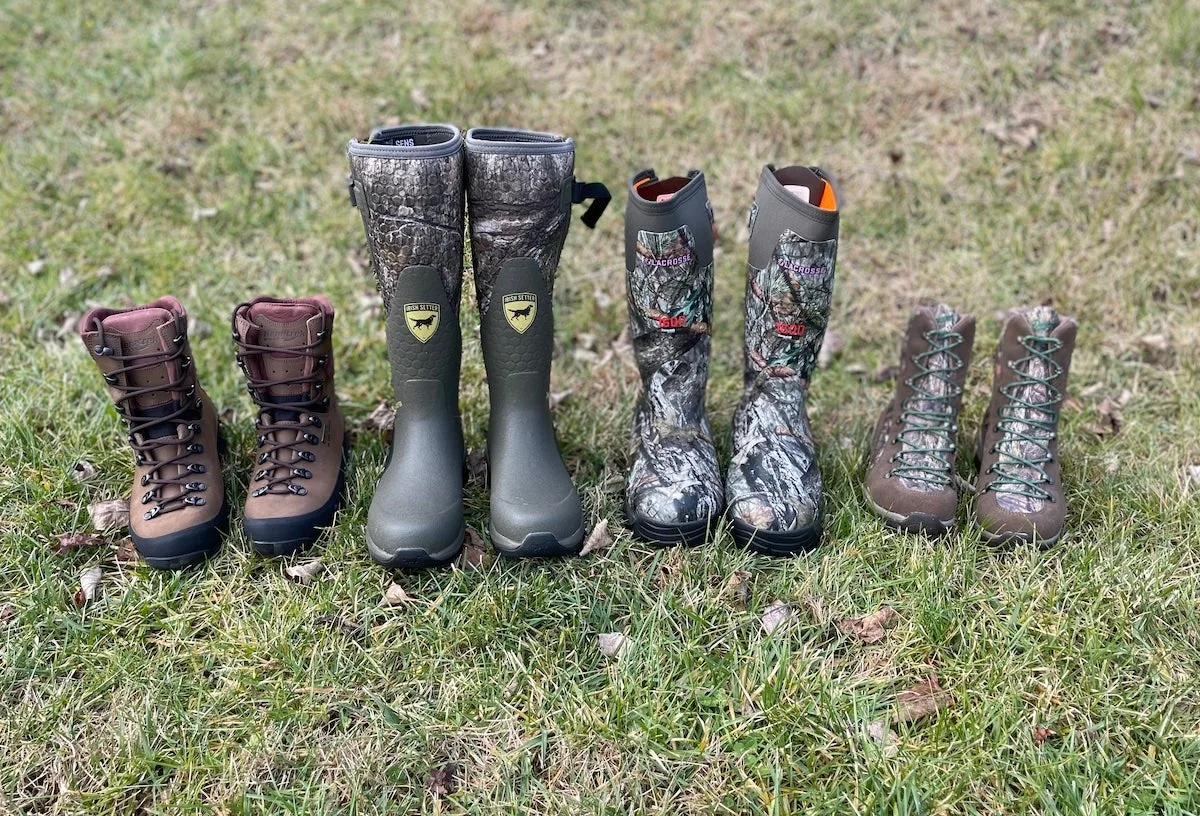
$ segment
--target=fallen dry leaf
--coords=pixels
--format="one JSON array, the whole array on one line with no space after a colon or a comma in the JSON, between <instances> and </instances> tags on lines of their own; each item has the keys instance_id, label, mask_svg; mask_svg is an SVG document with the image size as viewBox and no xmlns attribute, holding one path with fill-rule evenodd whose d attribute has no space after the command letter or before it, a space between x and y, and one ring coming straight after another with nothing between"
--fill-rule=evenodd
<instances>
[{"instance_id":1,"label":"fallen dry leaf","mask_svg":"<svg viewBox=\"0 0 1200 816\"><path fill-rule=\"evenodd\" d=\"M423 109L428 107L430 103L428 96L422 88L414 86L410 91L410 99L415 108L419 109Z\"/></svg>"},{"instance_id":2,"label":"fallen dry leaf","mask_svg":"<svg viewBox=\"0 0 1200 816\"><path fill-rule=\"evenodd\" d=\"M953 697L940 687L936 674L931 674L929 677L912 687L898 693L895 699L894 721L899 722L912 722L929 716L954 703Z\"/></svg>"},{"instance_id":3,"label":"fallen dry leaf","mask_svg":"<svg viewBox=\"0 0 1200 816\"><path fill-rule=\"evenodd\" d=\"M836 628L844 634L855 638L865 644L877 643L885 637L886 629L894 625L897 615L894 609L887 604L876 611L865 616L841 618L835 622Z\"/></svg>"},{"instance_id":4,"label":"fallen dry leaf","mask_svg":"<svg viewBox=\"0 0 1200 816\"><path fill-rule=\"evenodd\" d=\"M103 574L100 566L93 566L84 570L80 575L80 587L75 593L73 599L75 606L80 607L95 600L98 595L99 588Z\"/></svg>"},{"instance_id":5,"label":"fallen dry leaf","mask_svg":"<svg viewBox=\"0 0 1200 816\"><path fill-rule=\"evenodd\" d=\"M1052 736L1052 732L1047 728L1042 726L1038 726L1033 729L1033 740L1036 745L1041 746Z\"/></svg>"},{"instance_id":6,"label":"fallen dry leaf","mask_svg":"<svg viewBox=\"0 0 1200 816\"><path fill-rule=\"evenodd\" d=\"M613 544L613 537L608 533L608 518L602 518L595 526L589 535L579 553L581 557L606 550Z\"/></svg>"},{"instance_id":7,"label":"fallen dry leaf","mask_svg":"<svg viewBox=\"0 0 1200 816\"><path fill-rule=\"evenodd\" d=\"M436 796L448 795L454 793L458 788L456 777L458 770L457 763L448 762L443 765L430 771L428 779L428 789Z\"/></svg>"},{"instance_id":8,"label":"fallen dry leaf","mask_svg":"<svg viewBox=\"0 0 1200 816\"><path fill-rule=\"evenodd\" d=\"M197 207L193 209L192 218L193 221L198 221L215 217L218 213L217 208L207 207L203 208Z\"/></svg>"},{"instance_id":9,"label":"fallen dry leaf","mask_svg":"<svg viewBox=\"0 0 1200 816\"><path fill-rule=\"evenodd\" d=\"M56 536L55 555L64 556L78 549L100 546L106 543L105 539L100 536L80 533L61 533Z\"/></svg>"},{"instance_id":10,"label":"fallen dry leaf","mask_svg":"<svg viewBox=\"0 0 1200 816\"><path fill-rule=\"evenodd\" d=\"M889 726L886 720L877 720L868 724L867 733L876 744L880 745L884 756L892 756L898 751L899 743L899 737Z\"/></svg>"},{"instance_id":11,"label":"fallen dry leaf","mask_svg":"<svg viewBox=\"0 0 1200 816\"><path fill-rule=\"evenodd\" d=\"M1092 433L1102 440L1110 437L1114 437L1120 433L1124 425L1124 419L1119 400L1114 400L1105 396L1098 409L1099 417L1097 423L1085 425L1085 429Z\"/></svg>"},{"instance_id":12,"label":"fallen dry leaf","mask_svg":"<svg viewBox=\"0 0 1200 816\"><path fill-rule=\"evenodd\" d=\"M385 591L383 597L384 604L390 606L398 606L405 605L414 601L415 599L407 593L401 585L397 583L392 583Z\"/></svg>"},{"instance_id":13,"label":"fallen dry leaf","mask_svg":"<svg viewBox=\"0 0 1200 816\"><path fill-rule=\"evenodd\" d=\"M395 411L390 408L387 403L381 402L376 408L371 411L363 421L361 427L363 431L368 431L385 433L392 430L395 418Z\"/></svg>"},{"instance_id":14,"label":"fallen dry leaf","mask_svg":"<svg viewBox=\"0 0 1200 816\"><path fill-rule=\"evenodd\" d=\"M1200 488L1200 465L1189 465L1186 469L1189 480L1194 488Z\"/></svg>"},{"instance_id":15,"label":"fallen dry leaf","mask_svg":"<svg viewBox=\"0 0 1200 816\"><path fill-rule=\"evenodd\" d=\"M93 526L100 532L110 531L128 526L130 510L128 501L124 499L116 499L93 503L89 507L89 512Z\"/></svg>"},{"instance_id":16,"label":"fallen dry leaf","mask_svg":"<svg viewBox=\"0 0 1200 816\"><path fill-rule=\"evenodd\" d=\"M78 508L77 503L72 500L60 497L52 500L53 505L60 507L73 510Z\"/></svg>"},{"instance_id":17,"label":"fallen dry leaf","mask_svg":"<svg viewBox=\"0 0 1200 816\"><path fill-rule=\"evenodd\" d=\"M86 482L96 477L98 472L94 465L86 460L81 459L74 463L71 470L71 474L73 479L78 482Z\"/></svg>"},{"instance_id":18,"label":"fallen dry leaf","mask_svg":"<svg viewBox=\"0 0 1200 816\"><path fill-rule=\"evenodd\" d=\"M1168 365L1172 358L1172 349L1170 341L1167 335L1159 333L1152 333L1140 337L1138 342L1143 354L1143 358L1148 362L1155 365Z\"/></svg>"},{"instance_id":19,"label":"fallen dry leaf","mask_svg":"<svg viewBox=\"0 0 1200 816\"><path fill-rule=\"evenodd\" d=\"M824 369L828 368L841 350L844 344L840 335L833 331L827 329L820 349L818 354L817 363L818 367Z\"/></svg>"},{"instance_id":20,"label":"fallen dry leaf","mask_svg":"<svg viewBox=\"0 0 1200 816\"><path fill-rule=\"evenodd\" d=\"M795 619L795 614L791 605L777 599L769 605L761 617L761 625L766 633L770 634L790 623Z\"/></svg>"},{"instance_id":21,"label":"fallen dry leaf","mask_svg":"<svg viewBox=\"0 0 1200 816\"><path fill-rule=\"evenodd\" d=\"M488 471L488 458L486 449L478 449L468 453L467 460L468 472L473 479L481 483L485 483Z\"/></svg>"},{"instance_id":22,"label":"fallen dry leaf","mask_svg":"<svg viewBox=\"0 0 1200 816\"><path fill-rule=\"evenodd\" d=\"M139 562L140 556L131 538L127 537L119 542L115 555L115 559L119 564L128 565L133 565Z\"/></svg>"},{"instance_id":23,"label":"fallen dry leaf","mask_svg":"<svg viewBox=\"0 0 1200 816\"><path fill-rule=\"evenodd\" d=\"M299 584L305 586L311 585L316 578L324 572L325 568L321 560L318 558L304 563L290 566L284 568L283 572L285 576Z\"/></svg>"},{"instance_id":24,"label":"fallen dry leaf","mask_svg":"<svg viewBox=\"0 0 1200 816\"><path fill-rule=\"evenodd\" d=\"M463 571L470 572L487 567L488 554L481 536L473 527L469 526L466 529L466 537L463 548L456 561L456 566Z\"/></svg>"},{"instance_id":25,"label":"fallen dry leaf","mask_svg":"<svg viewBox=\"0 0 1200 816\"><path fill-rule=\"evenodd\" d=\"M751 599L751 582L752 574L745 570L736 570L726 582L722 594L729 596L737 608L744 609L748 606Z\"/></svg>"},{"instance_id":26,"label":"fallen dry leaf","mask_svg":"<svg viewBox=\"0 0 1200 816\"><path fill-rule=\"evenodd\" d=\"M600 633L597 638L600 651L607 657L619 659L632 644L630 640L623 634L618 632Z\"/></svg>"},{"instance_id":27,"label":"fallen dry leaf","mask_svg":"<svg viewBox=\"0 0 1200 816\"><path fill-rule=\"evenodd\" d=\"M363 626L357 622L337 615L329 614L325 614L316 617L315 622L335 631L339 630L348 635L357 637L363 633Z\"/></svg>"},{"instance_id":28,"label":"fallen dry leaf","mask_svg":"<svg viewBox=\"0 0 1200 816\"><path fill-rule=\"evenodd\" d=\"M26 272L32 276L37 276L46 268L46 259L37 259L26 263Z\"/></svg>"},{"instance_id":29,"label":"fallen dry leaf","mask_svg":"<svg viewBox=\"0 0 1200 816\"><path fill-rule=\"evenodd\" d=\"M556 392L550 392L548 395L549 406L552 410L555 409L565 402L568 397L573 393L573 389L568 388L564 390Z\"/></svg>"},{"instance_id":30,"label":"fallen dry leaf","mask_svg":"<svg viewBox=\"0 0 1200 816\"><path fill-rule=\"evenodd\" d=\"M16 614L16 610L11 604L6 604L0 607L0 622L6 622L12 619Z\"/></svg>"}]
</instances>

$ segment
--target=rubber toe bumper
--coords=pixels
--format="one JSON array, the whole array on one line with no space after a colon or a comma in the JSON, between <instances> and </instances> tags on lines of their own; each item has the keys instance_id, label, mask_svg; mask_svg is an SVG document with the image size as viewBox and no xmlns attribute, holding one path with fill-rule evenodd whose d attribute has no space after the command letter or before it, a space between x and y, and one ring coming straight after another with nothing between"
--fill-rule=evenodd
<instances>
[{"instance_id":1,"label":"rubber toe bumper","mask_svg":"<svg viewBox=\"0 0 1200 816\"><path fill-rule=\"evenodd\" d=\"M245 518L243 524L245 532L251 540L254 551L262 556L279 556L291 554L315 542L320 535L323 528L330 526L341 503L345 484L344 471L340 476L334 492L323 506L306 514L290 517L266 518Z\"/></svg>"},{"instance_id":2,"label":"rubber toe bumper","mask_svg":"<svg viewBox=\"0 0 1200 816\"><path fill-rule=\"evenodd\" d=\"M148 565L158 570L179 570L201 562L219 551L222 535L228 524L229 506L226 500L217 516L204 524L171 534L152 538L144 538L131 533L131 537L137 550Z\"/></svg>"},{"instance_id":3,"label":"rubber toe bumper","mask_svg":"<svg viewBox=\"0 0 1200 816\"><path fill-rule=\"evenodd\" d=\"M411 514L393 514L376 502L372 503L366 531L366 543L372 559L382 566L394 569L417 569L446 565L455 559L462 550L465 534L462 505L460 501L438 513L432 513L419 519Z\"/></svg>"},{"instance_id":4,"label":"rubber toe bumper","mask_svg":"<svg viewBox=\"0 0 1200 816\"><path fill-rule=\"evenodd\" d=\"M820 522L795 530L775 531L756 528L734 517L731 522L731 529L734 539L740 544L755 552L775 556L788 556L802 553L813 549L819 545L823 530Z\"/></svg>"}]
</instances>

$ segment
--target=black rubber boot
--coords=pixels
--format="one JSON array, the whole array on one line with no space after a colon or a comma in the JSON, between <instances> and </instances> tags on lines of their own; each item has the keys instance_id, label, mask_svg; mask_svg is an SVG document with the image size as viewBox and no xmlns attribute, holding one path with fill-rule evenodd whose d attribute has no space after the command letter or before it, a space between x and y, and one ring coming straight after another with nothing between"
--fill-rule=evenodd
<instances>
[{"instance_id":1,"label":"black rubber boot","mask_svg":"<svg viewBox=\"0 0 1200 816\"><path fill-rule=\"evenodd\" d=\"M472 129L466 136L467 177L472 253L481 319L481 339L489 385L491 410L488 433L491 541L498 552L509 557L555 556L577 552L584 535L581 501L558 451L548 401L553 338L552 294L555 272L568 229L571 204L590 197L596 201L583 220L592 227L610 198L603 185L584 185L573 181L574 142L553 134L495 129Z\"/></svg>"},{"instance_id":2,"label":"black rubber boot","mask_svg":"<svg viewBox=\"0 0 1200 816\"><path fill-rule=\"evenodd\" d=\"M625 225L627 286L631 336L643 387L634 411L626 510L631 528L639 537L659 545L704 543L712 521L719 517L724 507L723 484L705 408L711 336L713 277L713 227L703 174L697 171L685 176L659 180L652 169L634 174L630 183Z\"/></svg>"},{"instance_id":3,"label":"black rubber boot","mask_svg":"<svg viewBox=\"0 0 1200 816\"><path fill-rule=\"evenodd\" d=\"M392 447L369 510L366 536L368 549L374 561L391 568L418 568L449 563L460 553L464 541L463 488L464 447L458 405L461 341L458 311L462 277L463 219L463 139L456 128L446 125L410 125L375 131L367 144L350 141L351 197L361 214L387 317L388 354L396 407Z\"/></svg>"}]
</instances>

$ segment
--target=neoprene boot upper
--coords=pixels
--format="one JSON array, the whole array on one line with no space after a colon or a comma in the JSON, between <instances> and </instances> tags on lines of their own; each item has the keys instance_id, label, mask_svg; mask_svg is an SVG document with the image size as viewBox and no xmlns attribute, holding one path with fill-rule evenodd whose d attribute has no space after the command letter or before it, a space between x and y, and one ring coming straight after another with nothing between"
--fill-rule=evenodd
<instances>
[{"instance_id":1,"label":"neoprene boot upper","mask_svg":"<svg viewBox=\"0 0 1200 816\"><path fill-rule=\"evenodd\" d=\"M583 219L591 226L607 204L608 194L602 185L585 185L574 181L574 142L557 134L479 127L466 133L467 190L472 258L481 323L481 340L489 387L488 461L490 490L490 539L500 553L511 556L546 556L576 551L584 539L581 502L556 443L548 399L554 327L552 299L556 270L569 227L571 205L591 196L596 202Z\"/></svg>"},{"instance_id":2,"label":"neoprene boot upper","mask_svg":"<svg viewBox=\"0 0 1200 816\"><path fill-rule=\"evenodd\" d=\"M789 554L818 544L822 528L822 483L805 401L830 314L837 251L839 214L832 184L820 169L797 166L777 169L769 165L763 171L749 218L750 240L745 308L745 391L733 419L732 456L725 487L734 538L756 550L773 554Z\"/></svg>"},{"instance_id":3,"label":"neoprene boot upper","mask_svg":"<svg viewBox=\"0 0 1200 816\"><path fill-rule=\"evenodd\" d=\"M979 467L973 511L982 536L989 542L1028 541L1047 546L1058 541L1063 531L1067 510L1059 457L1058 426L1078 326L1073 318L1061 316L1050 306L1011 311L1004 322L995 361L992 395L981 429L978 449Z\"/></svg>"},{"instance_id":4,"label":"neoprene boot upper","mask_svg":"<svg viewBox=\"0 0 1200 816\"><path fill-rule=\"evenodd\" d=\"M370 505L366 535L369 552L377 562L390 567L419 567L449 563L461 550L465 532L463 505L463 465L465 457L458 401L462 338L458 318L462 279L464 171L463 140L457 128L449 125L407 125L376 130L367 142L350 141L351 199L361 214L380 294L387 314L386 332L396 412L389 458Z\"/></svg>"},{"instance_id":5,"label":"neoprene boot upper","mask_svg":"<svg viewBox=\"0 0 1200 816\"><path fill-rule=\"evenodd\" d=\"M238 363L247 379L247 389L256 405L257 448L245 506L244 527L258 553L283 555L315 541L321 528L331 525L344 489L344 423L334 386L333 307L325 296L291 299L260 297L238 307L233 314L233 331Z\"/></svg>"},{"instance_id":6,"label":"neoprene boot upper","mask_svg":"<svg viewBox=\"0 0 1200 816\"><path fill-rule=\"evenodd\" d=\"M126 309L94 308L84 316L79 327L83 343L104 377L110 395L127 429L135 457L130 523L132 541L148 564L159 569L179 569L217 552L228 512L219 458L217 414L210 400L198 383L187 333L187 313L174 297L164 297L149 304Z\"/></svg>"},{"instance_id":7,"label":"neoprene boot upper","mask_svg":"<svg viewBox=\"0 0 1200 816\"><path fill-rule=\"evenodd\" d=\"M958 501L956 471L958 419L967 371L971 361L976 322L972 315L961 315L947 305L918 308L912 315L902 344L896 394L880 416L873 435L865 487L870 507L891 526L904 530L937 534L949 531L954 524Z\"/></svg>"},{"instance_id":8,"label":"neoprene boot upper","mask_svg":"<svg viewBox=\"0 0 1200 816\"><path fill-rule=\"evenodd\" d=\"M659 180L652 170L644 170L631 177L625 223L627 296L632 342L643 386L634 410L626 509L632 529L641 537L656 544L698 544L704 541L710 524L724 509L723 484L705 406L711 338L713 286L713 224L703 173L695 171L687 176Z\"/></svg>"}]
</instances>

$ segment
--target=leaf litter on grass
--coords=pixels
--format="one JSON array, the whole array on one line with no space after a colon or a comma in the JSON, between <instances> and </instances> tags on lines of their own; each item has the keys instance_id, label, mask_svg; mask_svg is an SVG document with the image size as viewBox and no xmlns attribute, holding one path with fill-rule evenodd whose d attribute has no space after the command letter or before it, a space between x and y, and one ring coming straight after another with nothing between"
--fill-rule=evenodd
<instances>
[{"instance_id":1,"label":"leaf litter on grass","mask_svg":"<svg viewBox=\"0 0 1200 816\"><path fill-rule=\"evenodd\" d=\"M317 558L303 563L284 567L283 574L292 581L303 586L309 586L326 572L321 559Z\"/></svg>"},{"instance_id":2,"label":"leaf litter on grass","mask_svg":"<svg viewBox=\"0 0 1200 816\"><path fill-rule=\"evenodd\" d=\"M595 526L589 535L579 553L581 557L605 551L612 545L613 539L608 530L609 523L607 518L602 518Z\"/></svg>"},{"instance_id":3,"label":"leaf litter on grass","mask_svg":"<svg viewBox=\"0 0 1200 816\"><path fill-rule=\"evenodd\" d=\"M95 502L89 506L89 512L92 523L96 530L103 532L119 529L128 526L130 517L129 500L121 499Z\"/></svg>"},{"instance_id":4,"label":"leaf litter on grass","mask_svg":"<svg viewBox=\"0 0 1200 816\"><path fill-rule=\"evenodd\" d=\"M835 622L836 628L844 634L855 638L864 644L871 644L876 643L884 639L887 629L895 625L898 615L891 606L885 605L879 609L867 615L855 617L846 617L839 619Z\"/></svg>"}]
</instances>

